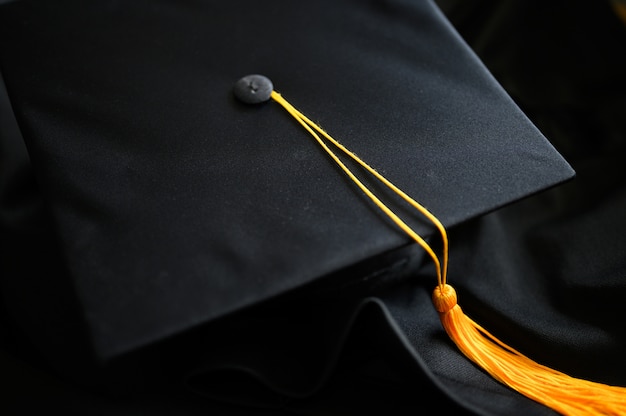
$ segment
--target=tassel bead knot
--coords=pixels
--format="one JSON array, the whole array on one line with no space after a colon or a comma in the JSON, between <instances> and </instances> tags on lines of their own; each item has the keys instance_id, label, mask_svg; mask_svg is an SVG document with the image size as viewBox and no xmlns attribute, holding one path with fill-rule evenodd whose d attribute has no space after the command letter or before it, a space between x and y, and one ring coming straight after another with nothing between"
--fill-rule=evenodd
<instances>
[{"instance_id":1,"label":"tassel bead knot","mask_svg":"<svg viewBox=\"0 0 626 416\"><path fill-rule=\"evenodd\" d=\"M455 289L451 286L447 284L439 285L434 289L432 296L432 300L436 310L440 313L445 313L452 309L457 303L457 295Z\"/></svg>"}]
</instances>

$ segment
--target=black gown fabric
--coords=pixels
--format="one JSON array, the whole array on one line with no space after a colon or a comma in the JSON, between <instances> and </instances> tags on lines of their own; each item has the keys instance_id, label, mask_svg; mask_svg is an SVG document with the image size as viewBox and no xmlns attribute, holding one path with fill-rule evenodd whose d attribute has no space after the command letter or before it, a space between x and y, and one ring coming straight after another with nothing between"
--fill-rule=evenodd
<instances>
[{"instance_id":1,"label":"black gown fabric","mask_svg":"<svg viewBox=\"0 0 626 416\"><path fill-rule=\"evenodd\" d=\"M554 412L500 385L461 355L444 332L429 297L437 279L429 258L370 203L287 113L273 101L254 106L238 103L231 88L240 76L258 72L272 78L275 89L323 128L438 216L450 232L450 280L466 313L513 347L540 362L578 377L626 387L625 318L626 274L626 28L606 2L379 1L174 1L100 2L19 0L0 5L0 69L3 78L0 129L0 323L3 390L0 399L2 414L35 414L52 409L76 415L413 415L430 411L485 415L548 415ZM438 249L439 242L433 228L354 166L358 174Z\"/></svg>"}]
</instances>

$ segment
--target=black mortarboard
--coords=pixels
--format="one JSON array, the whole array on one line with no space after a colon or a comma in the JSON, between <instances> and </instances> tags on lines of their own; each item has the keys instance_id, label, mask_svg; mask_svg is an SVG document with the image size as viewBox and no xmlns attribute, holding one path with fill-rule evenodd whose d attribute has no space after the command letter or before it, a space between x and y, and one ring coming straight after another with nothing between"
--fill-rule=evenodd
<instances>
[{"instance_id":1,"label":"black mortarboard","mask_svg":"<svg viewBox=\"0 0 626 416\"><path fill-rule=\"evenodd\" d=\"M52 245L37 248L27 262L4 258L12 272L4 277L4 297L22 296L9 302L9 312L42 351L59 351L71 336L61 323L71 316L85 328L88 355L105 362L202 328L211 339L211 322L216 328L230 316L294 292L324 288L325 297L334 289L366 286L392 277L403 280L424 255L354 187L292 118L273 101L256 105L243 104L233 96L233 86L244 74L259 73L271 78L276 89L332 135L437 215L449 229L571 178L573 170L505 92L431 2L276 1L186 2L150 1L127 2L39 1L21 0L1 7L1 69L15 116L26 145L50 227L46 235ZM54 254L49 273L26 273L42 252ZM431 236L433 227L417 219L413 225L423 236ZM72 307L56 312L57 299L65 297ZM46 287L54 297L27 294Z\"/></svg>"}]
</instances>

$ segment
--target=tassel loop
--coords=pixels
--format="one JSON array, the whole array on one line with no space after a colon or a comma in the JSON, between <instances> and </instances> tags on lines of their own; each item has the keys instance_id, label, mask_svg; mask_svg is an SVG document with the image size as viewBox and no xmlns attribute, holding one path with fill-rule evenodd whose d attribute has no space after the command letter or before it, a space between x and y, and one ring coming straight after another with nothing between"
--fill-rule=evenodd
<instances>
[{"instance_id":1,"label":"tassel loop","mask_svg":"<svg viewBox=\"0 0 626 416\"><path fill-rule=\"evenodd\" d=\"M455 289L447 283L448 243L446 230L439 220L424 207L390 182L294 107L278 93L269 87L264 91L263 100L271 98L278 103L305 128L324 150L357 186L402 230L426 251L435 265L438 283L432 294L432 301L439 314L442 325L449 336L463 354L500 382L536 401L566 415L626 415L626 388L598 383L573 377L537 363L499 340L466 315L457 303L457 295ZM327 144L325 140L360 165L372 175L430 220L439 231L442 239L442 261L430 246L430 245L401 219L358 179ZM243 89L245 93L254 95L253 99L256 103L258 90L256 83L258 77L243 83Z\"/></svg>"}]
</instances>

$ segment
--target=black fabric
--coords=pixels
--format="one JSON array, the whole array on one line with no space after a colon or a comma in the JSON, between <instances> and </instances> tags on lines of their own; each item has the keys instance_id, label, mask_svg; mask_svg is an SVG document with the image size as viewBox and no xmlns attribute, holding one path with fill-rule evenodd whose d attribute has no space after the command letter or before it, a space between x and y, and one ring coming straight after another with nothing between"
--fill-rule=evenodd
<instances>
[{"instance_id":1,"label":"black fabric","mask_svg":"<svg viewBox=\"0 0 626 416\"><path fill-rule=\"evenodd\" d=\"M232 88L237 78L254 71L272 78L276 89L411 195L417 195L448 227L570 178L572 170L513 103L430 3L353 3L297 5L281 2L256 8L247 3L102 3L25 1L7 5L4 20L3 69L9 93L40 184L55 221L66 262L99 356L110 358L406 245L409 239L396 229L343 177L302 128L275 104L251 108L234 101ZM254 21L281 22L261 29ZM422 233L431 227L417 223ZM244 7L248 14L234 14Z\"/></svg>"},{"instance_id":2,"label":"black fabric","mask_svg":"<svg viewBox=\"0 0 626 416\"><path fill-rule=\"evenodd\" d=\"M2 107L1 177L2 247L2 377L10 387L1 405L11 414L30 414L53 408L69 414L240 415L310 415L417 414L431 408L455 414L550 414L554 413L500 385L464 358L445 335L430 301L435 272L423 253L366 201L287 114L273 102L254 107L240 104L231 96L233 83L246 73L264 73L287 99L439 216L451 232L450 278L467 313L517 349L573 375L626 386L623 331L626 233L624 182L624 28L605 3L576 2L558 7L538 2L441 2L442 8L497 78L493 77L433 3L425 1L231 2L52 2L20 0L0 7L0 62L8 93ZM431 226L417 219L411 223L426 236ZM590 30L578 32L582 20Z\"/></svg>"},{"instance_id":3,"label":"black fabric","mask_svg":"<svg viewBox=\"0 0 626 416\"><path fill-rule=\"evenodd\" d=\"M545 344L536 345L536 339L515 341L535 350L533 354L561 368L570 366L582 376L623 385L626 363L621 353L626 335L620 322L624 315L626 264L625 171L623 159L626 154L626 81L623 76L626 65L626 28L607 2L558 2L548 5L538 2L514 2L506 7L489 1L480 1L469 11L458 2L450 2L449 14L456 26L514 98L576 170L576 180L484 218L485 228L484 238L500 239L507 249L497 260L505 270L511 295L525 293L513 310L507 302L492 303L493 310L506 310L515 320L532 322L529 331L547 338ZM479 290L473 284L471 290L480 298L487 295L487 288ZM526 293L531 287L535 294L532 302ZM498 268L478 266L482 272ZM484 240L476 246L491 244Z\"/></svg>"}]
</instances>

